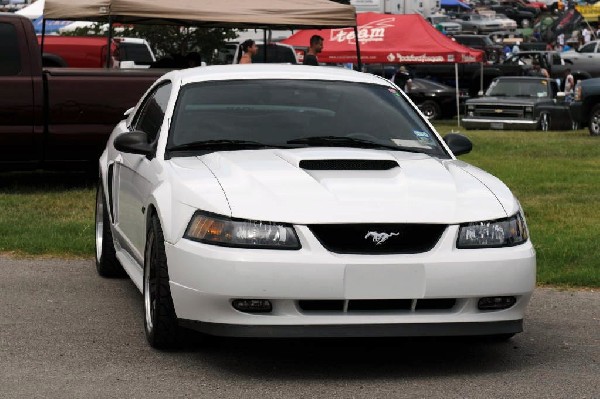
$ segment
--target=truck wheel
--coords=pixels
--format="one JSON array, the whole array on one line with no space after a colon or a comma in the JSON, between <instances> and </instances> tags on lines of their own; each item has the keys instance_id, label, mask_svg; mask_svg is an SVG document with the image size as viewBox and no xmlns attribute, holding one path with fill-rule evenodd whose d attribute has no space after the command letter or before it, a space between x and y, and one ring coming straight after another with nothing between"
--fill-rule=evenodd
<instances>
[{"instance_id":1,"label":"truck wheel","mask_svg":"<svg viewBox=\"0 0 600 399\"><path fill-rule=\"evenodd\" d=\"M543 113L540 115L539 128L539 129L543 131L547 131L550 130L551 122L550 115L547 113Z\"/></svg>"},{"instance_id":2,"label":"truck wheel","mask_svg":"<svg viewBox=\"0 0 600 399\"><path fill-rule=\"evenodd\" d=\"M167 349L175 347L178 340L179 329L169 284L168 266L165 252L163 232L157 216L153 215L148 229L144 259L143 291L144 301L145 331L148 344L157 349Z\"/></svg>"},{"instance_id":3,"label":"truck wheel","mask_svg":"<svg viewBox=\"0 0 600 399\"><path fill-rule=\"evenodd\" d=\"M593 107L591 112L589 121L588 126L589 131L592 136L599 136L600 134L600 104L598 104Z\"/></svg>"},{"instance_id":4,"label":"truck wheel","mask_svg":"<svg viewBox=\"0 0 600 399\"><path fill-rule=\"evenodd\" d=\"M110 222L109 213L107 208L101 178L97 187L96 203L95 226L95 244L96 248L95 255L97 272L100 276L107 277L121 277L125 275L124 269L116 257L116 253L114 245L113 238L110 226Z\"/></svg>"},{"instance_id":5,"label":"truck wheel","mask_svg":"<svg viewBox=\"0 0 600 399\"><path fill-rule=\"evenodd\" d=\"M436 102L429 100L427 100L419 106L419 108L424 115L430 120L435 120L439 118L441 113L440 107L439 106Z\"/></svg>"}]
</instances>

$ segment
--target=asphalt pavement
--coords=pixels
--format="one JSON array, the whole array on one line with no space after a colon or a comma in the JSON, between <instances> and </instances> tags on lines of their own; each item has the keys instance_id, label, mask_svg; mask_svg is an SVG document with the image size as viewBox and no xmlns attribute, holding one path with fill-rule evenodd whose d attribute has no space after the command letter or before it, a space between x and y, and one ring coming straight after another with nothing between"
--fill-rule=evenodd
<instances>
[{"instance_id":1,"label":"asphalt pavement","mask_svg":"<svg viewBox=\"0 0 600 399\"><path fill-rule=\"evenodd\" d=\"M369 339L285 340L230 339L215 338L204 341L192 332L185 337L180 350L168 352L155 351L147 345L143 331L142 296L128 279L105 279L96 275L93 260L25 259L0 255L0 398L400 398L600 398L600 292L588 289L570 290L537 288L530 304L525 322L525 332L504 343L494 343L470 339Z\"/></svg>"}]
</instances>

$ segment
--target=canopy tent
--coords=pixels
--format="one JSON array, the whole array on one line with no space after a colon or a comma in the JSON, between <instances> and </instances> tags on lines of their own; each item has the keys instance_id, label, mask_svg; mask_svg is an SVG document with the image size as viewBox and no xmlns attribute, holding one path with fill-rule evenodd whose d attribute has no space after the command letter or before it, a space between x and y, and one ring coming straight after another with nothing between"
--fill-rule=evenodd
<instances>
[{"instance_id":1,"label":"canopy tent","mask_svg":"<svg viewBox=\"0 0 600 399\"><path fill-rule=\"evenodd\" d=\"M37 19L43 15L44 5L44 0L38 0L34 2L34 3L15 12L15 14L21 15L30 19Z\"/></svg>"},{"instance_id":2,"label":"canopy tent","mask_svg":"<svg viewBox=\"0 0 600 399\"><path fill-rule=\"evenodd\" d=\"M457 0L441 0L440 4L442 8L456 8L471 9L471 7L461 1Z\"/></svg>"},{"instance_id":3,"label":"canopy tent","mask_svg":"<svg viewBox=\"0 0 600 399\"><path fill-rule=\"evenodd\" d=\"M356 26L356 12L353 6L339 4L328 0L262 0L244 1L232 0L79 0L45 0L44 15L45 19L66 20L83 20L113 22L136 24L164 24L203 27L233 27L237 28L276 27L349 27Z\"/></svg>"},{"instance_id":4,"label":"canopy tent","mask_svg":"<svg viewBox=\"0 0 600 399\"><path fill-rule=\"evenodd\" d=\"M54 33L58 31L63 28L73 24L75 22L71 21L52 20L50 21L46 21L45 33ZM32 21L36 34L41 34L44 28L43 16L40 16Z\"/></svg>"},{"instance_id":5,"label":"canopy tent","mask_svg":"<svg viewBox=\"0 0 600 399\"><path fill-rule=\"evenodd\" d=\"M400 15L369 13L361 13L357 15L358 32L361 57L364 63L392 63L396 64L425 63L456 63L479 62L483 61L483 52L463 46L447 37L438 31L421 16L417 14ZM331 63L352 63L357 61L357 56L355 50L356 36L353 29L340 29L312 30L301 30L282 42L297 47L308 47L311 35L319 35L324 37L324 48L318 57L320 62Z\"/></svg>"}]
</instances>

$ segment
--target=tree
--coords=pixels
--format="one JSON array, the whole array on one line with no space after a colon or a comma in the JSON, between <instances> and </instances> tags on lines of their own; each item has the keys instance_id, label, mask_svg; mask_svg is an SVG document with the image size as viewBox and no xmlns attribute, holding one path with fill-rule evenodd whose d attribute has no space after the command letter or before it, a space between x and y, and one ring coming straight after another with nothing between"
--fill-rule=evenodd
<instances>
[{"instance_id":1,"label":"tree","mask_svg":"<svg viewBox=\"0 0 600 399\"><path fill-rule=\"evenodd\" d=\"M227 41L237 38L237 34L233 29L215 28L207 28L185 27L165 25L130 25L113 27L115 37L136 37L146 39L150 45L157 58L168 56L174 57L183 56L191 52L198 52L206 63L212 63L216 54L216 50L223 49ZM89 27L78 28L70 32L63 33L63 35L78 36L106 36L107 25L96 23Z\"/></svg>"}]
</instances>

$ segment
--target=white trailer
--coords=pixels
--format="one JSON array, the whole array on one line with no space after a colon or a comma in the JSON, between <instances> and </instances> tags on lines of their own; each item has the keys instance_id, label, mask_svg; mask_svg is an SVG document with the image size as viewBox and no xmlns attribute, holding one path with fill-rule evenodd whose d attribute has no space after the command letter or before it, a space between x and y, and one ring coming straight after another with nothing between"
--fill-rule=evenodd
<instances>
[{"instance_id":1,"label":"white trailer","mask_svg":"<svg viewBox=\"0 0 600 399\"><path fill-rule=\"evenodd\" d=\"M441 0L351 0L350 3L355 7L357 12L372 12L392 14L419 14L426 18L432 14L437 13L440 9L440 4Z\"/></svg>"}]
</instances>

